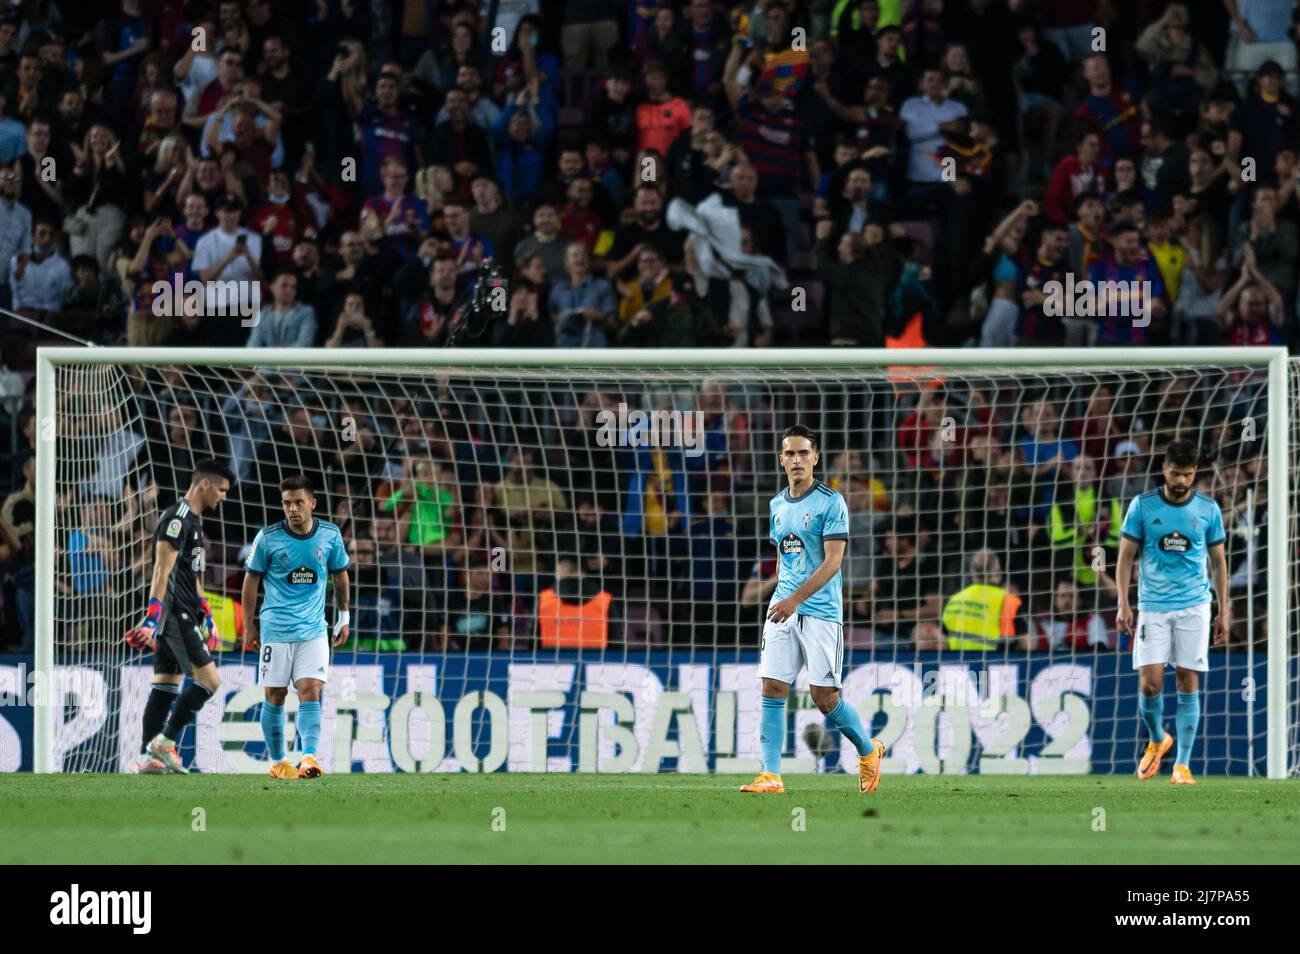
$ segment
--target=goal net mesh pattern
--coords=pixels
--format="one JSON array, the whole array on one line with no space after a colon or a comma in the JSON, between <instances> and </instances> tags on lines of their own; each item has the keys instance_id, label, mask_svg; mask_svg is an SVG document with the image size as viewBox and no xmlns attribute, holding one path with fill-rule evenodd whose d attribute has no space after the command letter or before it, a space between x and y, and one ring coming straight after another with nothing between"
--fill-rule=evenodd
<instances>
[{"instance_id":1,"label":"goal net mesh pattern","mask_svg":"<svg viewBox=\"0 0 1300 954\"><path fill-rule=\"evenodd\" d=\"M1191 438L1204 452L1198 487L1223 506L1235 624L1228 646L1211 651L1194 771L1262 775L1265 749L1267 446L1267 371L1246 366L1188 367L674 368L668 355L639 368L57 366L55 660L59 668L56 761L63 771L124 771L137 753L152 658L127 651L122 638L146 605L157 515L185 492L195 460L215 455L238 475L228 501L205 517L204 581L222 628L221 689L183 741L201 771L256 771L264 757L257 722L256 654L244 646L238 603L247 548L259 528L280 519L279 480L301 472L317 487L317 515L341 526L352 560L352 640L335 654L325 696L323 762L328 770L750 771L758 764L758 654L765 608L775 584L776 551L768 539L768 501L786 486L776 455L782 429L803 422L820 437L819 478L845 496L851 520L844 567L844 692L889 747L886 772L1131 772L1142 740L1128 637L1116 632L1114 575L1121 515L1134 495L1158 486L1160 453L1173 437ZM791 698L786 771L831 770L852 762L849 742L820 732L803 675ZM1004 591L996 650L955 649L943 620L946 601L973 581ZM1296 717L1288 714L1290 764L1296 764Z\"/></svg>"}]
</instances>

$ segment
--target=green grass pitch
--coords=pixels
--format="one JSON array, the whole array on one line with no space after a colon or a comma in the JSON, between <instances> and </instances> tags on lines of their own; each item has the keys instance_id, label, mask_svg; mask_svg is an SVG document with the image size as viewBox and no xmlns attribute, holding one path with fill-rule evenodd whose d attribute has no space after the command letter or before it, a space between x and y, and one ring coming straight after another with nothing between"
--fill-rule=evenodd
<instances>
[{"instance_id":1,"label":"green grass pitch","mask_svg":"<svg viewBox=\"0 0 1300 954\"><path fill-rule=\"evenodd\" d=\"M1300 783L1205 776L1197 787L1173 787L1165 775L1144 783L1130 777L885 777L875 795L858 794L855 778L843 775L788 776L786 796L740 795L740 776L442 775L356 775L276 782L259 776L0 775L0 864L27 863L673 863L747 863L779 856L783 862L923 863L1293 863L1300 854ZM206 831L196 831L199 808Z\"/></svg>"}]
</instances>

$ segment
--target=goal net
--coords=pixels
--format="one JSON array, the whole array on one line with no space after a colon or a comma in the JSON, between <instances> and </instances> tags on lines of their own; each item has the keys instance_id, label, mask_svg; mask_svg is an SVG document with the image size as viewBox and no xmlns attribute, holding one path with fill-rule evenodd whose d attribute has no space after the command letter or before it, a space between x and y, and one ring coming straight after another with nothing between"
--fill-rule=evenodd
<instances>
[{"instance_id":1,"label":"goal net","mask_svg":"<svg viewBox=\"0 0 1300 954\"><path fill-rule=\"evenodd\" d=\"M341 526L352 561L352 641L334 653L323 708L322 764L327 771L750 772L758 767L759 645L765 608L776 581L767 502L786 485L776 457L781 430L803 422L819 435L818 477L845 497L851 519L844 567L843 693L888 747L886 773L1130 773L1143 740L1129 638L1115 629L1115 567L1121 517L1132 497L1158 485L1160 454L1174 437L1190 438L1202 449L1198 487L1224 509L1234 624L1228 645L1211 650L1193 772L1280 775L1297 766L1297 665L1291 567L1299 538L1293 494L1300 387L1276 349L1078 352L556 352L206 352L47 349L40 356L42 434L38 503L47 551L39 571L37 670L52 672L50 701L35 718L36 767L47 771L125 771L137 752L153 659L127 650L122 636L145 608L157 515L185 492L195 460L215 455L238 476L226 503L204 516L203 582L221 629L220 688L182 740L182 754L202 772L263 770L255 653L244 647L239 599L246 549L261 526L280 520L278 482L301 473L317 488L317 515ZM855 754L812 706L804 673L790 702L785 771L839 771ZM952 596L976 582L1003 594L996 633L979 649L953 632Z\"/></svg>"}]
</instances>

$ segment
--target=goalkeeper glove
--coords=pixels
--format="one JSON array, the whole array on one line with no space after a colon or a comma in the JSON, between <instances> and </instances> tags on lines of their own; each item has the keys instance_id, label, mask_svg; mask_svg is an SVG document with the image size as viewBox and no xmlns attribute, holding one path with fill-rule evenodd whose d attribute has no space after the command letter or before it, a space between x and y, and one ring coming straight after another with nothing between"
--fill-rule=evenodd
<instances>
[{"instance_id":1,"label":"goalkeeper glove","mask_svg":"<svg viewBox=\"0 0 1300 954\"><path fill-rule=\"evenodd\" d=\"M204 618L204 625L208 634L206 644L209 651L216 651L220 645L220 636L219 629L212 615L209 603L206 597L200 597L200 611Z\"/></svg>"},{"instance_id":2,"label":"goalkeeper glove","mask_svg":"<svg viewBox=\"0 0 1300 954\"><path fill-rule=\"evenodd\" d=\"M126 631L126 641L131 648L140 651L151 651L154 646L157 629L160 623L163 610L163 605L161 601L151 597L145 616L136 628Z\"/></svg>"}]
</instances>

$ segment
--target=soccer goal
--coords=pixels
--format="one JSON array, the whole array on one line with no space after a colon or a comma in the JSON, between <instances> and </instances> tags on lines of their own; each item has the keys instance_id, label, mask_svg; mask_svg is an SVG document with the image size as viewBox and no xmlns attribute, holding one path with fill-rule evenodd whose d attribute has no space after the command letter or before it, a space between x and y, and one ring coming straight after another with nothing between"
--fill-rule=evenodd
<instances>
[{"instance_id":1,"label":"soccer goal","mask_svg":"<svg viewBox=\"0 0 1300 954\"><path fill-rule=\"evenodd\" d=\"M819 435L818 478L846 497L851 532L843 569L843 694L887 744L886 773L1131 773L1143 740L1128 636L1116 632L1114 571L1122 509L1157 480L1162 449L1177 436L1201 446L1199 488L1223 506L1234 628L1202 677L1203 715L1193 771L1281 778L1298 770L1295 476L1300 435L1300 370L1281 349L603 351L47 349L38 353L37 637L34 675L48 684L33 719L30 766L40 771L125 771L138 749L152 658L128 651L122 636L144 610L157 514L185 493L194 461L216 455L238 476L227 502L205 517L206 546L194 555L221 629L220 690L181 741L184 758L202 771L262 771L255 654L243 645L239 602L244 552L260 527L280 519L278 482L300 472L316 487L317 515L341 526L352 558L352 640L334 653L324 701L321 762L327 771L748 772L758 767L758 657L764 611L776 581L767 502L786 485L776 454L782 429L803 422ZM856 764L851 743L826 730L803 675L789 703L785 771L836 771ZM952 596L976 581L1000 603L996 628L978 649L952 634Z\"/></svg>"}]
</instances>

